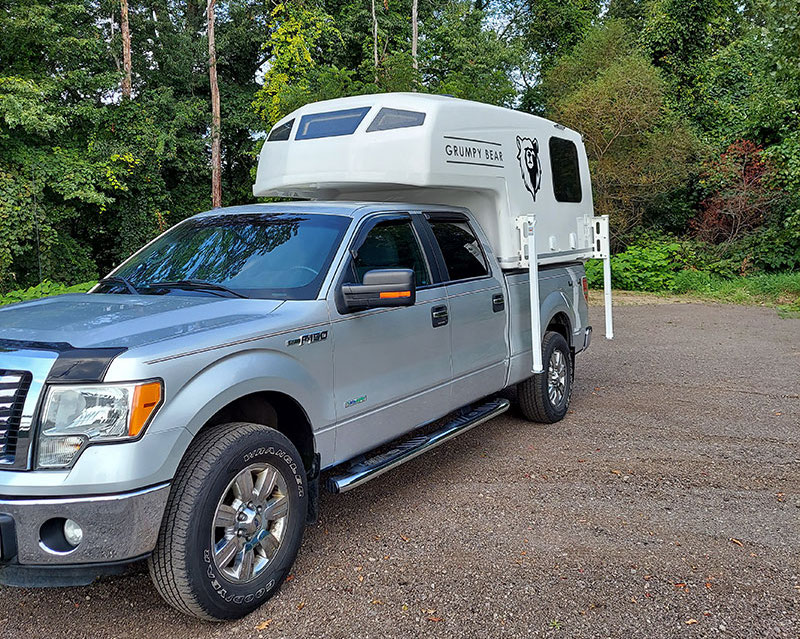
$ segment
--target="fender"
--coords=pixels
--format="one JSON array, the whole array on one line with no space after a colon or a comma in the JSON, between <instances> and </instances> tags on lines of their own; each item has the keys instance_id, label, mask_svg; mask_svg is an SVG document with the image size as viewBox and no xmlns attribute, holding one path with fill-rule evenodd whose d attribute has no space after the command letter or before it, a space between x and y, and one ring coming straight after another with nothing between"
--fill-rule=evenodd
<instances>
[{"instance_id":1,"label":"fender","mask_svg":"<svg viewBox=\"0 0 800 639\"><path fill-rule=\"evenodd\" d=\"M541 303L540 309L543 331L558 313L564 313L570 321L568 343L572 347L573 337L572 330L575 323L573 314L568 301L562 291L558 290L550 293Z\"/></svg>"}]
</instances>

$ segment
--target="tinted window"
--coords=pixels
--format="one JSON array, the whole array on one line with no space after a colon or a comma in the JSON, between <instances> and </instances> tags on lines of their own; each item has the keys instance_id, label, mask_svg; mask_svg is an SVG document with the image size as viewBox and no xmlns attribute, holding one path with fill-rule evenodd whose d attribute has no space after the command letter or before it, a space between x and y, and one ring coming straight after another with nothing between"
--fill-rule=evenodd
<instances>
[{"instance_id":1,"label":"tinted window","mask_svg":"<svg viewBox=\"0 0 800 639\"><path fill-rule=\"evenodd\" d=\"M285 123L272 129L266 141L284 141L288 140L295 120L293 119Z\"/></svg>"},{"instance_id":2,"label":"tinted window","mask_svg":"<svg viewBox=\"0 0 800 639\"><path fill-rule=\"evenodd\" d=\"M554 192L556 200L560 202L580 202L582 197L577 148L573 142L565 139L552 137L549 142L549 149Z\"/></svg>"},{"instance_id":3,"label":"tinted window","mask_svg":"<svg viewBox=\"0 0 800 639\"><path fill-rule=\"evenodd\" d=\"M425 120L425 113L388 108L382 108L366 130L369 132L421 126Z\"/></svg>"},{"instance_id":4,"label":"tinted window","mask_svg":"<svg viewBox=\"0 0 800 639\"><path fill-rule=\"evenodd\" d=\"M389 220L379 223L370 230L364 241L357 251L357 255L352 264L353 271L351 275L355 283L361 283L366 272L375 269L407 268L415 271L416 286L423 286L430 283L430 278L423 254L415 235L410 221L404 220Z\"/></svg>"},{"instance_id":5,"label":"tinted window","mask_svg":"<svg viewBox=\"0 0 800 639\"><path fill-rule=\"evenodd\" d=\"M359 108L306 115L301 118L295 140L311 139L347 135L353 134L371 107Z\"/></svg>"},{"instance_id":6,"label":"tinted window","mask_svg":"<svg viewBox=\"0 0 800 639\"><path fill-rule=\"evenodd\" d=\"M209 215L188 220L172 229L143 251L123 264L114 274L128 279L144 294L192 294L185 291L163 288L147 288L150 283L194 279L220 284L249 297L276 299L314 299L351 218L331 215L295 214L241 214L236 215Z\"/></svg>"},{"instance_id":7,"label":"tinted window","mask_svg":"<svg viewBox=\"0 0 800 639\"><path fill-rule=\"evenodd\" d=\"M488 267L479 241L467 222L439 221L431 220L431 227L441 249L449 275L449 280L458 280L484 276L488 275Z\"/></svg>"}]
</instances>

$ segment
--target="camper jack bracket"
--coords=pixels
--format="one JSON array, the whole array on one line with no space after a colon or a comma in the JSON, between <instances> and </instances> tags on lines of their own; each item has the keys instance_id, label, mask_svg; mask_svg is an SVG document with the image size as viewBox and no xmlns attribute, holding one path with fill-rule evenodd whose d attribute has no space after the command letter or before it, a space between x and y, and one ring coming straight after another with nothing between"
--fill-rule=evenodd
<instances>
[{"instance_id":1,"label":"camper jack bracket","mask_svg":"<svg viewBox=\"0 0 800 639\"><path fill-rule=\"evenodd\" d=\"M593 237L593 251L592 258L603 259L603 269L604 277L603 282L605 315L606 339L613 339L612 293L611 286L611 275L609 219L609 215L591 217Z\"/></svg>"}]
</instances>

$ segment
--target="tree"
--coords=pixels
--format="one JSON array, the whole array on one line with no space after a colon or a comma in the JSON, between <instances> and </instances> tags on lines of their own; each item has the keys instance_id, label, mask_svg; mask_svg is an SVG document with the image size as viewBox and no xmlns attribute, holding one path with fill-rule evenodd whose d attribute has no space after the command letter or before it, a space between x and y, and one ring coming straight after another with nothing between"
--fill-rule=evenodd
<instances>
[{"instance_id":1,"label":"tree","mask_svg":"<svg viewBox=\"0 0 800 639\"><path fill-rule=\"evenodd\" d=\"M670 94L685 113L690 114L696 95L697 68L704 58L715 53L728 44L738 35L741 25L740 3L735 0L654 0L648 7L640 39L641 43L654 65L661 70L668 83Z\"/></svg>"},{"instance_id":2,"label":"tree","mask_svg":"<svg viewBox=\"0 0 800 639\"><path fill-rule=\"evenodd\" d=\"M784 196L771 179L772 167L763 154L763 149L748 140L740 140L730 145L719 157L708 162L704 169L702 183L708 194L701 204L701 213L691 222L691 228L700 239L717 244L728 245L739 239L745 234L761 226L774 207Z\"/></svg>"},{"instance_id":3,"label":"tree","mask_svg":"<svg viewBox=\"0 0 800 639\"><path fill-rule=\"evenodd\" d=\"M212 110L211 135L212 193L212 207L217 208L222 206L221 173L222 173L220 131L221 127L220 96L217 75L217 59L215 37L215 8L216 0L208 0L207 8L209 63L209 75Z\"/></svg>"},{"instance_id":4,"label":"tree","mask_svg":"<svg viewBox=\"0 0 800 639\"><path fill-rule=\"evenodd\" d=\"M462 0L452 0L429 18L426 25L427 34L420 48L420 68L423 82L427 91L499 105L511 105L515 97L514 85L512 77L520 52L512 43L493 30L485 27L486 14L472 7L470 2Z\"/></svg>"},{"instance_id":5,"label":"tree","mask_svg":"<svg viewBox=\"0 0 800 639\"><path fill-rule=\"evenodd\" d=\"M412 34L411 53L413 61L413 68L418 71L418 0L413 0L412 5Z\"/></svg>"},{"instance_id":6,"label":"tree","mask_svg":"<svg viewBox=\"0 0 800 639\"><path fill-rule=\"evenodd\" d=\"M591 169L596 214L609 214L617 242L624 242L629 232L641 224L647 206L657 197L683 184L689 176L697 144L690 130L679 121L664 100L664 86L658 72L648 60L636 50L622 22L613 21L593 29L571 54L562 58L545 77L543 90L548 102L548 113L557 121L583 133Z\"/></svg>"},{"instance_id":7,"label":"tree","mask_svg":"<svg viewBox=\"0 0 800 639\"><path fill-rule=\"evenodd\" d=\"M123 52L123 69L124 73L122 85L122 91L123 97L131 99L132 77L131 42L129 19L128 0L120 0L120 7L121 11L120 15Z\"/></svg>"}]
</instances>

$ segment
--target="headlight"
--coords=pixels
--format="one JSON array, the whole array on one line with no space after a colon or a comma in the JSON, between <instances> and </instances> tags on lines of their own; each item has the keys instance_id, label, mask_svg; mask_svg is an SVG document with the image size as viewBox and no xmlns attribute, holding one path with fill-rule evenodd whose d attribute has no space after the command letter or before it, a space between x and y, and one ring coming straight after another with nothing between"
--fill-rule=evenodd
<instances>
[{"instance_id":1,"label":"headlight","mask_svg":"<svg viewBox=\"0 0 800 639\"><path fill-rule=\"evenodd\" d=\"M70 466L82 449L92 442L123 441L137 438L152 415L161 403L162 393L161 383L157 381L135 384L51 386L48 391L40 424L38 447L38 468L62 468Z\"/></svg>"}]
</instances>

